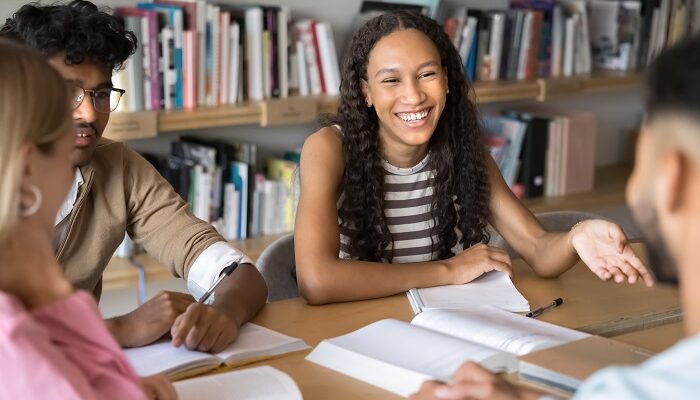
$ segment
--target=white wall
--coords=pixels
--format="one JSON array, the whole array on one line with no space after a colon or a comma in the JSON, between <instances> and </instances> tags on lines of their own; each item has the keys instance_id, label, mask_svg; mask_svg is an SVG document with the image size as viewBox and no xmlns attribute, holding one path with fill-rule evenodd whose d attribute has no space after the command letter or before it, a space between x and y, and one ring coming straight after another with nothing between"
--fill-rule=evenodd
<instances>
[{"instance_id":1,"label":"white wall","mask_svg":"<svg viewBox=\"0 0 700 400\"><path fill-rule=\"evenodd\" d=\"M598 165L614 164L624 160L628 152L627 132L638 125L642 108L641 89L628 91L555 98L543 105L557 109L568 110L585 110L595 112L599 118L599 134L597 160ZM213 138L233 138L258 144L261 149L261 155L282 152L286 149L300 147L306 136L317 129L317 123L282 127L264 128L257 126L243 126L192 131L182 133L194 133ZM342 56L353 26L354 17L359 9L362 0L337 0L333 1L311 0L259 0L262 4L291 6L293 18L298 19L310 17L332 23L335 36L336 47ZM160 153L167 153L170 143L178 134L165 134L157 139L132 141L131 145L138 150ZM0 21L3 21L27 1L23 0L5 0L0 2ZM449 4L487 4L493 7L508 3L504 0L493 1L479 0L442 0ZM97 0L97 4L112 7L135 4L138 0ZM485 105L484 111L492 110L514 104ZM233 4L242 2L231 0L222 0L216 2ZM250 0L246 3L258 2L258 0ZM42 1L48 4L54 1Z\"/></svg>"}]
</instances>

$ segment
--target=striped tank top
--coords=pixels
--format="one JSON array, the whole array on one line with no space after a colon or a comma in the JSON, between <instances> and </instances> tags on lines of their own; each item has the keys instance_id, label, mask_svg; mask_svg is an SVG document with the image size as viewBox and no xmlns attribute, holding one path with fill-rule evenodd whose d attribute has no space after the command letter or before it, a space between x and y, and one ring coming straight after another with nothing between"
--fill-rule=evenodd
<instances>
[{"instance_id":1,"label":"striped tank top","mask_svg":"<svg viewBox=\"0 0 700 400\"><path fill-rule=\"evenodd\" d=\"M439 242L437 234L431 238L430 232L436 223L432 217L431 206L434 188L434 176L428 162L430 153L422 161L412 168L398 168L385 161L382 162L385 171L384 182L384 214L393 242L386 250L388 256L393 248L393 263L425 262L436 259ZM349 259L354 258L349 252L348 244L349 238L341 233L340 238L340 258ZM341 196L340 205L344 196Z\"/></svg>"}]
</instances>

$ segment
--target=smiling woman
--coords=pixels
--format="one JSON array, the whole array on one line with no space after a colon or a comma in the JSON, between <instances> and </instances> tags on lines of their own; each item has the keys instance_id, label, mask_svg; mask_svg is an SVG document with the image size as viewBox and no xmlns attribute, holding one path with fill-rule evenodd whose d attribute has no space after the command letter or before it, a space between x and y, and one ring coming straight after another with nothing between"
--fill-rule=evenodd
<instances>
[{"instance_id":1,"label":"smiling woman","mask_svg":"<svg viewBox=\"0 0 700 400\"><path fill-rule=\"evenodd\" d=\"M631 280L643 277L651 285L648 273L627 244L620 227L605 221L587 221L570 232L547 233L532 214L513 196L486 150L475 105L470 101L472 88L466 78L458 52L436 21L422 15L397 10L369 20L354 36L343 66L340 107L334 121L308 138L302 151L300 168L301 190L295 226L295 255L300 293L312 304L387 296L413 288L466 283L491 270L511 273L511 260L505 251L488 246L487 224L491 224L539 275L551 277L561 274L581 258L603 279Z\"/></svg>"}]
</instances>

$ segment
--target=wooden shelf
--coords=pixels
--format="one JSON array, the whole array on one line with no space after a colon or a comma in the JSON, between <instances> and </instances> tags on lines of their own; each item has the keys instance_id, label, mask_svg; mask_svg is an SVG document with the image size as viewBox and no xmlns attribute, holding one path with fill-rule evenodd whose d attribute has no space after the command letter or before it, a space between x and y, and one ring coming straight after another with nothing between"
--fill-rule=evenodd
<instances>
[{"instance_id":1,"label":"wooden shelf","mask_svg":"<svg viewBox=\"0 0 700 400\"><path fill-rule=\"evenodd\" d=\"M590 211L596 209L620 206L625 205L625 188L627 179L632 171L628 165L618 165L601 167L596 170L594 191L565 196L553 197L544 197L532 199L526 199L524 202L529 209L535 213L547 211L577 210L582 211Z\"/></svg>"},{"instance_id":2,"label":"wooden shelf","mask_svg":"<svg viewBox=\"0 0 700 400\"><path fill-rule=\"evenodd\" d=\"M494 81L492 82L476 82L474 85L475 99L478 104L503 102L508 101L536 101L540 93L540 87L538 81Z\"/></svg>"},{"instance_id":3,"label":"wooden shelf","mask_svg":"<svg viewBox=\"0 0 700 400\"><path fill-rule=\"evenodd\" d=\"M104 136L116 140L127 140L156 137L161 133L210 128L257 124L261 126L282 125L315 122L321 114L331 114L336 111L339 103L338 97L324 96L310 96L304 97L295 96L285 99L273 99L260 102L212 107L205 107L189 110L177 110L142 112L117 112L112 114ZM550 78L527 81L510 81L476 82L474 86L475 100L480 104L513 101L545 101L555 96L580 94L584 93L622 90L639 87L642 81L641 74L634 72L597 71L591 74L564 78Z\"/></svg>"},{"instance_id":4,"label":"wooden shelf","mask_svg":"<svg viewBox=\"0 0 700 400\"><path fill-rule=\"evenodd\" d=\"M630 172L629 166L622 165L618 166L601 167L596 172L595 189L590 192L567 196L541 198L526 200L525 204L535 213L546 211L569 210L577 210L586 211L623 205L625 201L624 196L625 184ZM104 288L130 287L137 285L138 279L137 269L126 260L113 258L110 262L104 274L103 281ZM231 243L254 260L258 258L265 248L284 234L278 234L253 238L245 240L232 241ZM136 255L135 260L144 266L147 283L173 277L168 270L151 257L145 254Z\"/></svg>"},{"instance_id":5,"label":"wooden shelf","mask_svg":"<svg viewBox=\"0 0 700 400\"><path fill-rule=\"evenodd\" d=\"M562 78L557 78L537 79L541 91L536 99L538 101L544 101L556 96L567 95L572 95L595 92L599 92L623 90L636 88L641 86L642 82L642 74L635 72L607 71L599 70L588 75L584 75Z\"/></svg>"}]
</instances>

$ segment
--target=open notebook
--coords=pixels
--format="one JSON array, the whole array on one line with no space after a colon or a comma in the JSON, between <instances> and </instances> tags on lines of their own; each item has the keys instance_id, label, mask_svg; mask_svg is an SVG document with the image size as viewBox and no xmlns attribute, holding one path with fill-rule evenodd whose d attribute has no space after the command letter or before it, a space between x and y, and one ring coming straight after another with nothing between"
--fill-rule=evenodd
<instances>
[{"instance_id":1,"label":"open notebook","mask_svg":"<svg viewBox=\"0 0 700 400\"><path fill-rule=\"evenodd\" d=\"M504 272L492 271L468 283L461 285L450 285L409 290L407 294L410 304L416 314L429 309L456 309L478 305L491 305L512 312L526 312L530 311L529 303L516 288L509 277Z\"/></svg>"},{"instance_id":2,"label":"open notebook","mask_svg":"<svg viewBox=\"0 0 700 400\"><path fill-rule=\"evenodd\" d=\"M243 400L302 400L302 394L292 378L283 372L268 366L252 368L195 378L176 382L174 386L180 400L193 400L197 399L218 400L232 399Z\"/></svg>"},{"instance_id":3,"label":"open notebook","mask_svg":"<svg viewBox=\"0 0 700 400\"><path fill-rule=\"evenodd\" d=\"M251 323L242 325L238 339L223 351L215 354L189 350L182 346L178 348L172 346L170 341L160 342L139 348L125 349L126 355L140 376L146 376L160 373L164 373L174 380L190 376L213 369L223 364L230 365L240 365L283 354L308 348L303 340L291 337Z\"/></svg>"},{"instance_id":4,"label":"open notebook","mask_svg":"<svg viewBox=\"0 0 700 400\"><path fill-rule=\"evenodd\" d=\"M590 335L508 312L492 306L482 306L455 310L429 310L417 315L410 324L390 319L378 321L348 334L321 342L307 357L308 360L403 396L416 392L424 380L431 379L448 381L460 365L466 361L474 361L495 372L516 372L519 367L518 355L549 348L585 338Z\"/></svg>"}]
</instances>

